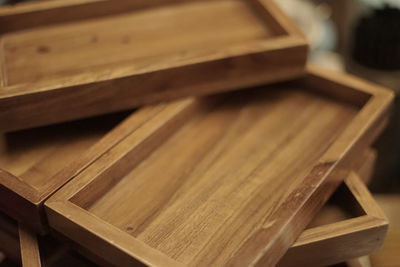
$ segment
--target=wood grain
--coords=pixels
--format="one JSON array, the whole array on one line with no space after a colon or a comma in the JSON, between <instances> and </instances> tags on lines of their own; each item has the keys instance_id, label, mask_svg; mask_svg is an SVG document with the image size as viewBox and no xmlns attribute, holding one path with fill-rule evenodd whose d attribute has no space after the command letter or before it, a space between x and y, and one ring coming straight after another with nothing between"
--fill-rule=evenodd
<instances>
[{"instance_id":1,"label":"wood grain","mask_svg":"<svg viewBox=\"0 0 400 267\"><path fill-rule=\"evenodd\" d=\"M338 75L353 96L354 102L342 99L342 91L328 91L337 85L335 75L328 73L321 75L311 67L309 79L275 87L266 87L207 98L201 101L190 100L171 104L101 157L46 202L50 226L101 256L120 266L141 262L149 265L164 266L242 266L275 265L334 190L347 175L356 156L368 147L382 128L393 95L387 90L378 88L345 75ZM308 87L318 81L318 86Z\"/></svg>"},{"instance_id":2,"label":"wood grain","mask_svg":"<svg viewBox=\"0 0 400 267\"><path fill-rule=\"evenodd\" d=\"M259 0L171 1L97 1L79 0L72 3L60 0L58 4L50 3L17 5L13 8L0 8L0 20L16 26L0 28L0 66L2 77L0 87L0 131L6 131L37 126L121 110L146 104L188 96L201 95L279 81L299 76L304 73L307 50L305 38L285 15L270 1ZM76 12L74 21L64 15ZM39 23L33 20L35 14ZM110 8L110 2L116 6Z\"/></svg>"}]
</instances>

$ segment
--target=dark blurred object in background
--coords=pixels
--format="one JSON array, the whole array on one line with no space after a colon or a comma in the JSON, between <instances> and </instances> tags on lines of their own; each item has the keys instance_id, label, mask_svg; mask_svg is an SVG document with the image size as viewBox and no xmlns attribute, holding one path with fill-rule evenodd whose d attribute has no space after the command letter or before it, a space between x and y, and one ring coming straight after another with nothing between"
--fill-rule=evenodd
<instances>
[{"instance_id":1,"label":"dark blurred object in background","mask_svg":"<svg viewBox=\"0 0 400 267\"><path fill-rule=\"evenodd\" d=\"M354 43L352 51L353 57L356 62L370 68L384 70L400 70L400 10L386 5L381 8L373 10L371 14L367 14L360 18L355 28Z\"/></svg>"},{"instance_id":2,"label":"dark blurred object in background","mask_svg":"<svg viewBox=\"0 0 400 267\"><path fill-rule=\"evenodd\" d=\"M375 192L400 192L400 9L393 6L385 5L373 7L367 7L354 22L353 31L351 35L353 39L350 42L347 64L346 65L348 71L365 78L393 89L396 94L395 104L391 121L388 127L376 144L379 155L376 170L376 176L371 185L371 189Z\"/></svg>"},{"instance_id":3,"label":"dark blurred object in background","mask_svg":"<svg viewBox=\"0 0 400 267\"><path fill-rule=\"evenodd\" d=\"M21 2L30 1L35 1L33 0L0 0L0 5L9 5L16 4Z\"/></svg>"}]
</instances>

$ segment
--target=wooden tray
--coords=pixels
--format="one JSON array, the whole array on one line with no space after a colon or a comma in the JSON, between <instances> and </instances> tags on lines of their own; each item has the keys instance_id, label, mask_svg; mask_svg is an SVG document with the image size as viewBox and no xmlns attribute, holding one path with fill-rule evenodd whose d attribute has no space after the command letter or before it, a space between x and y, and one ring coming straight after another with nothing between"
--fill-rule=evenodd
<instances>
[{"instance_id":1,"label":"wooden tray","mask_svg":"<svg viewBox=\"0 0 400 267\"><path fill-rule=\"evenodd\" d=\"M131 264L137 261L156 266L204 266L217 265L250 266L255 265L274 266L349 172L351 163L371 142L382 129L393 96L391 92L346 75L325 73L310 66L309 76L293 83L259 88L197 100L189 100L172 103L102 156L46 202L50 226L119 266Z\"/></svg>"},{"instance_id":2,"label":"wooden tray","mask_svg":"<svg viewBox=\"0 0 400 267\"><path fill-rule=\"evenodd\" d=\"M110 132L111 129L128 115L124 113L106 116L69 123L7 134L0 136L0 209L15 219L24 222L32 228L39 232L45 232L45 224L42 206L44 200L96 158L101 153L106 150L131 130L129 119L124 123ZM111 134L105 137L105 143L100 142L90 150L89 148L109 132ZM79 162L73 163L79 157Z\"/></svg>"},{"instance_id":3,"label":"wooden tray","mask_svg":"<svg viewBox=\"0 0 400 267\"><path fill-rule=\"evenodd\" d=\"M370 254L383 242L387 224L375 202L357 175L351 174L317 215L311 223L285 255L277 266L321 266L325 264L333 264L341 261L360 256L360 253ZM67 261L75 266L88 266L89 262L78 255L66 246L47 238L40 243L34 234L26 229L20 228L19 233L25 249L22 254L23 260L31 264L37 263L37 255L41 254L42 260L46 266L66 266ZM18 240L18 230L15 222L0 215L0 250L4 250L8 256L15 261L19 261L20 242ZM369 150L360 159L360 167L357 173L363 181L367 181L372 173L364 171L374 166L374 153ZM27 255L34 255L27 258L23 257ZM368 221L365 216L371 216ZM49 250L49 245L54 249ZM346 251L345 256L341 251ZM1 244L7 244L3 248Z\"/></svg>"},{"instance_id":4,"label":"wooden tray","mask_svg":"<svg viewBox=\"0 0 400 267\"><path fill-rule=\"evenodd\" d=\"M32 3L0 8L0 97L0 129L4 131L26 128L121 110L153 102L185 96L199 95L284 80L304 74L307 49L305 38L289 19L270 0L167 0L123 0L117 1L105 0L57 0Z\"/></svg>"}]
</instances>

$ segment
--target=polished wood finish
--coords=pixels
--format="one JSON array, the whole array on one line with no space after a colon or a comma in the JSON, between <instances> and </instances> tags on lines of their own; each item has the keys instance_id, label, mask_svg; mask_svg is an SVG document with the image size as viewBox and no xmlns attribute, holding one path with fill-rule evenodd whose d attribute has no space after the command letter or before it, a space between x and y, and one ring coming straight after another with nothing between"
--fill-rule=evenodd
<instances>
[{"instance_id":1,"label":"polished wood finish","mask_svg":"<svg viewBox=\"0 0 400 267\"><path fill-rule=\"evenodd\" d=\"M270 0L215 0L211 1L195 0L188 1L178 0L142 0L138 1L122 0L77 0L71 1L59 0L55 3L47 1L0 8L0 132L43 125L126 109L146 104L188 96L195 96L258 85L298 77L305 73L307 46L305 38L292 22Z\"/></svg>"},{"instance_id":2,"label":"polished wood finish","mask_svg":"<svg viewBox=\"0 0 400 267\"><path fill-rule=\"evenodd\" d=\"M15 219L24 223L37 232L45 232L46 226L42 205L44 200L93 161L100 154L117 142L132 130L123 122L116 129L112 130L127 114L117 114L70 123L6 134L0 136L0 209ZM105 142L97 143L105 135ZM79 158L79 162L73 162ZM97 145L91 149L93 144Z\"/></svg>"},{"instance_id":3,"label":"polished wood finish","mask_svg":"<svg viewBox=\"0 0 400 267\"><path fill-rule=\"evenodd\" d=\"M141 262L149 265L162 266L207 266L214 265L237 266L274 266L352 168L353 159L362 153L382 130L393 95L390 91L344 74L335 74L319 70L310 65L308 76L295 82L211 97L200 100L188 100L171 103L156 115L99 158L47 201L46 209L51 226L93 252L120 266Z\"/></svg>"}]
</instances>

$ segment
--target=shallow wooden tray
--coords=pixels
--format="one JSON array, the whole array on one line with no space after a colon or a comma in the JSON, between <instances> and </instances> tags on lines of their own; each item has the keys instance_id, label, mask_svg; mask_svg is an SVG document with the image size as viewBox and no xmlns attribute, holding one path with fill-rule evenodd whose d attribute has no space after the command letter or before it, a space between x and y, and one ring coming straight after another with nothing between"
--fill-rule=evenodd
<instances>
[{"instance_id":1,"label":"shallow wooden tray","mask_svg":"<svg viewBox=\"0 0 400 267\"><path fill-rule=\"evenodd\" d=\"M363 181L367 181L372 173L364 170L370 170L374 163L374 154L370 150L360 158L357 174L352 174L347 177L343 185L339 188L306 229L288 251L277 266L319 266L336 263L365 254L369 254L382 244L387 227L387 223L373 199L357 175L360 175ZM91 266L89 262L78 255L67 246L56 242L50 238L38 238L28 230L20 227L18 239L18 227L15 222L0 215L0 247L14 262L18 262L21 253L25 262L24 266L32 266L44 261L45 266L64 266L68 263L72 263L76 266ZM23 250L20 254L20 243ZM38 254L42 260L38 261Z\"/></svg>"},{"instance_id":2,"label":"shallow wooden tray","mask_svg":"<svg viewBox=\"0 0 400 267\"><path fill-rule=\"evenodd\" d=\"M45 199L80 171L100 154L115 143L126 134L130 128L125 126L128 121L122 123L112 131L113 127L130 113L123 113L68 123L0 135L0 209L11 217L25 223L30 227L39 232L45 232L45 223L42 205ZM98 142L106 133L110 133L105 138L106 143ZM73 163L79 158L79 162ZM96 143L95 147L91 146Z\"/></svg>"},{"instance_id":3,"label":"shallow wooden tray","mask_svg":"<svg viewBox=\"0 0 400 267\"><path fill-rule=\"evenodd\" d=\"M259 265L274 266L348 173L352 160L365 150L383 127L393 95L390 91L345 75L334 75L310 67L309 76L292 83L259 88L197 100L189 100L172 103L98 159L46 202L49 221L52 227L96 253L119 265L131 264L137 261L156 266L198 266L223 265L246 266Z\"/></svg>"},{"instance_id":4,"label":"shallow wooden tray","mask_svg":"<svg viewBox=\"0 0 400 267\"><path fill-rule=\"evenodd\" d=\"M47 124L125 109L152 102L186 96L198 95L279 81L304 74L307 51L306 40L294 25L270 0L167 0L122 0L118 1L104 0L57 0L32 3L0 8L0 130L12 130Z\"/></svg>"}]
</instances>

